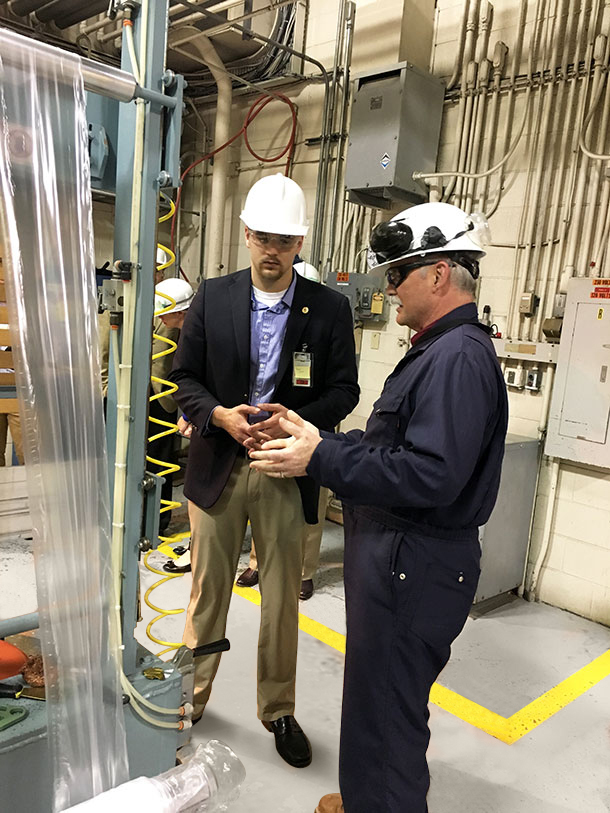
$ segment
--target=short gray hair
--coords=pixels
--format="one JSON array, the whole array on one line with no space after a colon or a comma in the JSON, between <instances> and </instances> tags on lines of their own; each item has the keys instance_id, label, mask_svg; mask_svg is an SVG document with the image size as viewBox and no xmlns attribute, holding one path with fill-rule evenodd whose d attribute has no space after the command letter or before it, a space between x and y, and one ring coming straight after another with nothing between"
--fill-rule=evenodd
<instances>
[{"instance_id":1,"label":"short gray hair","mask_svg":"<svg viewBox=\"0 0 610 813\"><path fill-rule=\"evenodd\" d=\"M450 259L446 260L451 267L451 280L453 285L462 292L469 294L474 298L476 294L476 281L470 272L465 267Z\"/></svg>"}]
</instances>

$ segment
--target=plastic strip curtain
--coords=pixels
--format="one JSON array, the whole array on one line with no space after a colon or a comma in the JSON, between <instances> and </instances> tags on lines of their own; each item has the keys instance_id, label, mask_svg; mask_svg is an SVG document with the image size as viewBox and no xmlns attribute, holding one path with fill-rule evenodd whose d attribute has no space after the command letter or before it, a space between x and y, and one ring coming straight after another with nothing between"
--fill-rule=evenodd
<instances>
[{"instance_id":1,"label":"plastic strip curtain","mask_svg":"<svg viewBox=\"0 0 610 813\"><path fill-rule=\"evenodd\" d=\"M0 198L6 255L9 310L14 315L11 335L16 358L17 387L24 430L24 448L33 528L41 639L47 688L49 733L55 784L54 811L61 811L128 779L126 746L118 667L117 635L110 622L111 593L109 488L101 390L85 97L79 58L0 28Z\"/></svg>"}]
</instances>

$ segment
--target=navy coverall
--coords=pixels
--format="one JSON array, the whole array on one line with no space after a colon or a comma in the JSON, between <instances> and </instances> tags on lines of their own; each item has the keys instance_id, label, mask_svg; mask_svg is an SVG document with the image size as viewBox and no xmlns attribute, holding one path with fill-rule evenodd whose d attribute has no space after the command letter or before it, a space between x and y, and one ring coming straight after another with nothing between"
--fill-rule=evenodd
<instances>
[{"instance_id":1,"label":"navy coverall","mask_svg":"<svg viewBox=\"0 0 610 813\"><path fill-rule=\"evenodd\" d=\"M347 636L340 756L340 787L346 813L425 813L429 779L426 752L429 740L429 690L450 657L450 645L463 628L476 591L480 557L478 527L488 521L499 487L508 413L505 384L491 341L478 322L475 304L468 304L453 310L420 336L386 381L365 429L323 437L306 471L341 496L344 505Z\"/></svg>"}]
</instances>

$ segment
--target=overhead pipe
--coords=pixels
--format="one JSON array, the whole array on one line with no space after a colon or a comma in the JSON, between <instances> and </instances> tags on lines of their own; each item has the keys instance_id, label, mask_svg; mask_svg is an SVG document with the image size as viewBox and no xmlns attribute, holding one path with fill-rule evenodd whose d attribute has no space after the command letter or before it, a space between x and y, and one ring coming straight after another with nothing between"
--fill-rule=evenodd
<instances>
[{"instance_id":1,"label":"overhead pipe","mask_svg":"<svg viewBox=\"0 0 610 813\"><path fill-rule=\"evenodd\" d=\"M187 43L195 39L202 34L209 38L225 32L231 29L234 25L277 10L277 9L294 4L294 0L278 0L278 2L250 11L211 28L202 30L196 29L190 34L172 41L173 46L177 47ZM170 26L170 31L190 24L188 21L194 22L193 18L201 20L205 18L202 12L177 21L174 25Z\"/></svg>"},{"instance_id":2,"label":"overhead pipe","mask_svg":"<svg viewBox=\"0 0 610 813\"><path fill-rule=\"evenodd\" d=\"M205 276L209 278L221 276L226 265L222 263L226 196L229 162L229 151L225 149L215 154L213 165L210 203L207 224L208 235L206 252L207 262L207 272ZM233 92L232 81L214 47L208 38L199 33L199 38L190 43L190 47L195 48L211 72L217 87L216 113L213 148L214 150L229 141L231 135L230 128Z\"/></svg>"}]
</instances>

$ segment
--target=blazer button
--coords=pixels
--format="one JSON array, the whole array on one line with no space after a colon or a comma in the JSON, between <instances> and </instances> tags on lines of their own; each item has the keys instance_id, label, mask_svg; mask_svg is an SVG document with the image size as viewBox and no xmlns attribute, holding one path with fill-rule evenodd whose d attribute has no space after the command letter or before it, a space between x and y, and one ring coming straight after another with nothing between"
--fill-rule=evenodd
<instances>
[{"instance_id":1,"label":"blazer button","mask_svg":"<svg viewBox=\"0 0 610 813\"><path fill-rule=\"evenodd\" d=\"M400 580L405 580L406 578L406 577L405 573L400 573L399 576Z\"/></svg>"}]
</instances>

